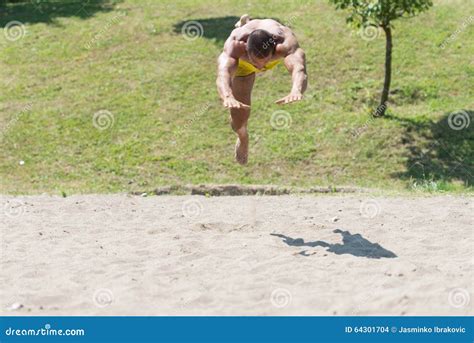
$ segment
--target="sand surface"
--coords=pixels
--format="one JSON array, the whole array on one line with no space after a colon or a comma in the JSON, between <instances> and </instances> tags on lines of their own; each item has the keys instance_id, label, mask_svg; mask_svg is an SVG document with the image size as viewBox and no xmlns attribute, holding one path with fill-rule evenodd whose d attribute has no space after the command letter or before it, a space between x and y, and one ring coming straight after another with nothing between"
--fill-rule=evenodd
<instances>
[{"instance_id":1,"label":"sand surface","mask_svg":"<svg viewBox=\"0 0 474 343\"><path fill-rule=\"evenodd\" d=\"M473 198L457 196L416 197L324 196L246 196L229 197L171 196L81 195L64 198L45 196L1 196L1 237L0 305L2 315L464 315L473 314Z\"/></svg>"}]
</instances>

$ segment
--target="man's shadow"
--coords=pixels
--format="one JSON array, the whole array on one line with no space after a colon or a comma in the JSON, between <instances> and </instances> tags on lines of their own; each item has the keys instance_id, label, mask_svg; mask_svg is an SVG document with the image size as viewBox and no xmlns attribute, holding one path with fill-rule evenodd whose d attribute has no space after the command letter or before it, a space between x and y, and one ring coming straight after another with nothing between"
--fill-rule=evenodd
<instances>
[{"instance_id":1,"label":"man's shadow","mask_svg":"<svg viewBox=\"0 0 474 343\"><path fill-rule=\"evenodd\" d=\"M361 257L373 258L377 259L382 258L394 258L398 256L396 254L384 248L377 243L373 243L363 237L359 234L352 234L348 231L344 231L337 229L333 233L339 233L342 235L343 243L332 244L322 241L305 242L304 239L300 238L295 239L281 234L270 234L279 237L283 239L283 242L290 246L307 247L316 247L320 246L326 248L326 251L334 253L339 255L344 254L350 254L354 256ZM304 256L309 256L303 251L299 253Z\"/></svg>"}]
</instances>

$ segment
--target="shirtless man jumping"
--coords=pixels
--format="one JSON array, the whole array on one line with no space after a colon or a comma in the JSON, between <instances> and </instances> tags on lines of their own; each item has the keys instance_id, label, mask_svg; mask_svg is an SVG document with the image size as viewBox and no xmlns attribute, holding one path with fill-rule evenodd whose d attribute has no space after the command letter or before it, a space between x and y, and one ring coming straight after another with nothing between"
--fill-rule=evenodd
<instances>
[{"instance_id":1,"label":"shirtless man jumping","mask_svg":"<svg viewBox=\"0 0 474 343\"><path fill-rule=\"evenodd\" d=\"M235 158L241 164L247 164L249 140L247 124L250 113L251 95L256 73L263 72L274 67L283 59L286 67L292 77L292 89L288 95L276 101L277 104L286 104L301 100L307 85L307 78L304 51L300 48L295 36L289 28L272 19L250 20L249 15L243 15L225 43L223 51L218 59L218 74L216 82L219 94L224 106L230 109L231 126L238 136L235 151Z\"/></svg>"}]
</instances>

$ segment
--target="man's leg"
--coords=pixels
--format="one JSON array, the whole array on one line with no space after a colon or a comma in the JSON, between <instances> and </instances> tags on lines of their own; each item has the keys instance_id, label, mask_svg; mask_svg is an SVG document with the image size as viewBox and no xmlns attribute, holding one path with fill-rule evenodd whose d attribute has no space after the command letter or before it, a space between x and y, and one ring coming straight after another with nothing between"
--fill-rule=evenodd
<instances>
[{"instance_id":1,"label":"man's leg","mask_svg":"<svg viewBox=\"0 0 474 343\"><path fill-rule=\"evenodd\" d=\"M231 126L238 136L235 148L235 159L241 164L246 164L248 159L248 153L249 139L247 127L248 119L250 115L250 109L240 109L230 109L231 119ZM255 78L255 73L244 77L234 77L232 83L232 89L234 97L239 101L247 105L251 106L251 94Z\"/></svg>"}]
</instances>

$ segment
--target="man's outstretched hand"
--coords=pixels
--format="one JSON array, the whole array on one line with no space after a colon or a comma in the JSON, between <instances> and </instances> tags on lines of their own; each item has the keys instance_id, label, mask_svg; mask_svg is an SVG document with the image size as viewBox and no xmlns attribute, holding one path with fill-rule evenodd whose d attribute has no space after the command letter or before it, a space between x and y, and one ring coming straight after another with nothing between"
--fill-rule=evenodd
<instances>
[{"instance_id":1,"label":"man's outstretched hand","mask_svg":"<svg viewBox=\"0 0 474 343\"><path fill-rule=\"evenodd\" d=\"M225 97L223 101L223 105L224 107L232 109L232 108L237 109L250 109L250 106L243 103L239 101L232 97Z\"/></svg>"},{"instance_id":2,"label":"man's outstretched hand","mask_svg":"<svg viewBox=\"0 0 474 343\"><path fill-rule=\"evenodd\" d=\"M299 101L303 99L303 95L300 93L290 93L290 94L280 99L275 102L277 104L288 104L294 102Z\"/></svg>"}]
</instances>

